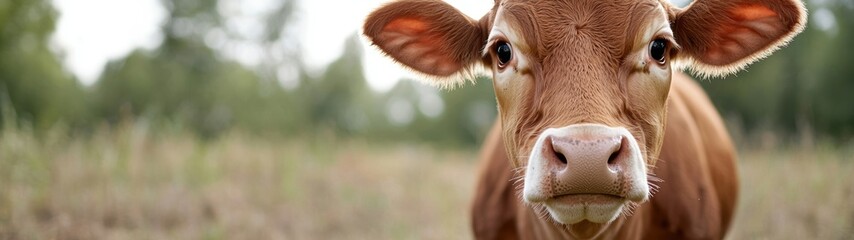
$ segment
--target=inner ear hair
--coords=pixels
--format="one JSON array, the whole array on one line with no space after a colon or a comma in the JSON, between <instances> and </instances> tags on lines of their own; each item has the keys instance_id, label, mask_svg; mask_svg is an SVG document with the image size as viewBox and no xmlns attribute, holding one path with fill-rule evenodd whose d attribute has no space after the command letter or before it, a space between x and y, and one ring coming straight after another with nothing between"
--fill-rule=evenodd
<instances>
[{"instance_id":1,"label":"inner ear hair","mask_svg":"<svg viewBox=\"0 0 854 240\"><path fill-rule=\"evenodd\" d=\"M683 10L671 7L671 16L675 38L683 48L677 59L682 65L689 67L695 73L704 77L728 75L744 68L750 64L769 55L789 42L796 35L802 31L806 23L806 10L801 0L762 0L758 1L744 0L696 0Z\"/></svg>"}]
</instances>

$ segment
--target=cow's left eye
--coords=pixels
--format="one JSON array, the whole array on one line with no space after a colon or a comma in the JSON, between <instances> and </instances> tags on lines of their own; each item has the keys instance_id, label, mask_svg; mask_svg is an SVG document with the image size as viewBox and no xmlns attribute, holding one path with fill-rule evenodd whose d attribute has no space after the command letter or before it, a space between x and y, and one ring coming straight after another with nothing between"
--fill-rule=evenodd
<instances>
[{"instance_id":1,"label":"cow's left eye","mask_svg":"<svg viewBox=\"0 0 854 240\"><path fill-rule=\"evenodd\" d=\"M496 45L496 47L495 51L498 58L499 67L503 67L512 60L512 49L509 43L502 41Z\"/></svg>"},{"instance_id":2,"label":"cow's left eye","mask_svg":"<svg viewBox=\"0 0 854 240\"><path fill-rule=\"evenodd\" d=\"M661 39L656 39L650 43L649 50L649 56L660 64L664 64L666 62L667 40Z\"/></svg>"}]
</instances>

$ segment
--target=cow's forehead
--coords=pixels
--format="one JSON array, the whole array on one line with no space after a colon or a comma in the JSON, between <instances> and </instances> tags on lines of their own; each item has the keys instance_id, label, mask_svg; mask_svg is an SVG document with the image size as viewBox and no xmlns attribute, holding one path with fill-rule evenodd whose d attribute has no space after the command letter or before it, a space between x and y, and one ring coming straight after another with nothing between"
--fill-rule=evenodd
<instances>
[{"instance_id":1,"label":"cow's forehead","mask_svg":"<svg viewBox=\"0 0 854 240\"><path fill-rule=\"evenodd\" d=\"M496 14L494 21L507 21L526 44L543 57L558 53L563 49L571 49L579 46L576 41L580 39L599 48L600 53L606 53L618 59L631 45L636 38L646 35L651 20L655 18L666 18L662 3L657 0L562 0L555 1L539 0L505 0L497 4L495 9L504 14Z\"/></svg>"}]
</instances>

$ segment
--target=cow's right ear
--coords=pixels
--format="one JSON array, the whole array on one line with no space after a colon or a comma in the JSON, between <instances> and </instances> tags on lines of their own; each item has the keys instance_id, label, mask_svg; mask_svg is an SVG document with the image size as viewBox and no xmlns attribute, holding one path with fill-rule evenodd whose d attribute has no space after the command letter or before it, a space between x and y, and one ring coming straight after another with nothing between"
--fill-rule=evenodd
<instances>
[{"instance_id":1,"label":"cow's right ear","mask_svg":"<svg viewBox=\"0 0 854 240\"><path fill-rule=\"evenodd\" d=\"M363 33L371 42L394 60L419 72L439 78L448 78L460 73L468 72L476 64L481 60L481 52L488 34L487 29L483 29L478 22L468 17L453 7L440 0L404 0L392 2L376 10L369 15L363 27ZM447 85L452 84L447 82L434 82L440 85ZM435 81L452 81L447 79Z\"/></svg>"}]
</instances>

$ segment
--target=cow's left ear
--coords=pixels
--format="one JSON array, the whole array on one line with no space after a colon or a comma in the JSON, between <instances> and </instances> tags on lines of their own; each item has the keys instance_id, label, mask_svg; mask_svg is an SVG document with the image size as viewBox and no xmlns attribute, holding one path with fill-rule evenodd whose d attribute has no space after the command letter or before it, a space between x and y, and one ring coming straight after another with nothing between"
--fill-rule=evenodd
<instances>
[{"instance_id":1,"label":"cow's left ear","mask_svg":"<svg viewBox=\"0 0 854 240\"><path fill-rule=\"evenodd\" d=\"M741 69L753 62L766 56L787 43L804 28L806 21L806 11L801 0L696 0L684 10L680 9L672 11L672 26L677 43L682 47L678 57L693 60L690 64L695 72L705 75L718 76L725 75Z\"/></svg>"}]
</instances>

